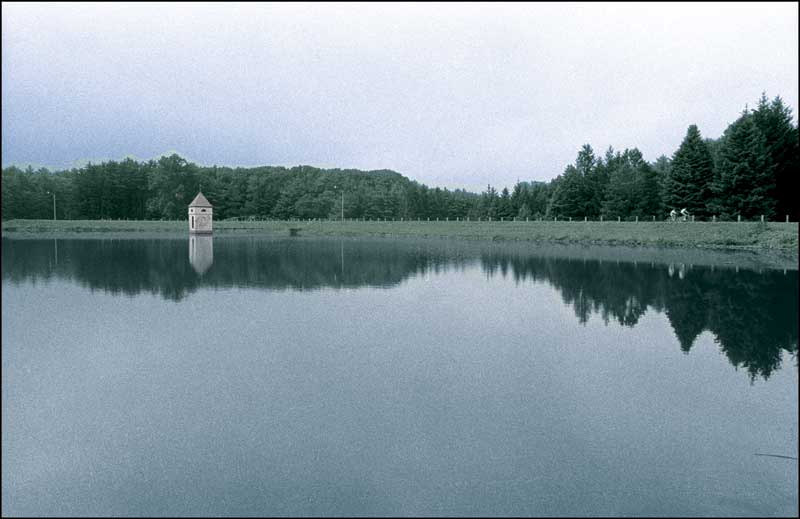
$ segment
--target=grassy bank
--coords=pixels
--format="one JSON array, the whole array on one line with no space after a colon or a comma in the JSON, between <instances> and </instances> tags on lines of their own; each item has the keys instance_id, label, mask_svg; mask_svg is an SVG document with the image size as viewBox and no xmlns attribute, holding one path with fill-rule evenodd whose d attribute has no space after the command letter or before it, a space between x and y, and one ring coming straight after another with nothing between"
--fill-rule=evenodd
<instances>
[{"instance_id":1,"label":"grassy bank","mask_svg":"<svg viewBox=\"0 0 800 519\"><path fill-rule=\"evenodd\" d=\"M647 222L480 222L451 221L447 222L385 221L262 221L254 222L232 221L214 221L215 234L252 233L287 236L293 228L298 236L376 236L441 237L499 241L503 240L638 246L723 248L740 249L777 249L790 251L798 249L798 223L773 223ZM188 232L186 221L121 221L103 220L63 221L41 220L11 220L2 223L3 233L162 232Z\"/></svg>"}]
</instances>

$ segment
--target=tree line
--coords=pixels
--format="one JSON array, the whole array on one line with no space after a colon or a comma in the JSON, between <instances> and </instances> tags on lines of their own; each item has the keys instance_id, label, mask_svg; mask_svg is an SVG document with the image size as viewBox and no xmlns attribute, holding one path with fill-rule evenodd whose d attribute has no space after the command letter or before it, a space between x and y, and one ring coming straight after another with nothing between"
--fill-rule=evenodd
<instances>
[{"instance_id":1,"label":"tree line","mask_svg":"<svg viewBox=\"0 0 800 519\"><path fill-rule=\"evenodd\" d=\"M517 182L510 191L506 186L498 192L491 184L481 193L426 186L390 170L321 169L309 166L240 168L196 165L175 154L144 162L128 159L57 171L11 166L2 170L2 219L52 219L55 205L57 219L185 219L187 206L200 189L213 204L216 218L292 219L327 218L404 219L527 219L546 218L573 219L664 219L670 210L685 208L698 219L777 219L789 215L794 222L800 215L792 196L793 175L798 171L798 130L789 107L777 96L770 102L763 93L755 109L746 108L718 139L704 139L696 125L689 126L685 137L671 158L662 156L649 163L636 147L617 151L610 147L599 157L588 143L579 150L575 162L549 182Z\"/></svg>"}]
</instances>

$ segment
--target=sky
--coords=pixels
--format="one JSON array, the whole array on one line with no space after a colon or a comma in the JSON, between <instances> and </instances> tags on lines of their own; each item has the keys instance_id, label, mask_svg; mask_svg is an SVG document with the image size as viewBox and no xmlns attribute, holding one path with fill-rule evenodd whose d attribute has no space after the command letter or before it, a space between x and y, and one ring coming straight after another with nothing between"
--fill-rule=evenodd
<instances>
[{"instance_id":1,"label":"sky","mask_svg":"<svg viewBox=\"0 0 800 519\"><path fill-rule=\"evenodd\" d=\"M511 187L518 180L549 180L564 171L582 145L589 142L600 156L610 145L617 149L639 147L647 161L675 153L690 124L697 124L703 136L715 138L765 91L769 98L780 95L796 115L798 95L798 3L578 3L304 4L300 3L42 4L2 3L2 163L63 168L124 157L147 160L173 151L198 164L240 166L273 165L395 170L426 185L482 191L488 184Z\"/></svg>"}]
</instances>

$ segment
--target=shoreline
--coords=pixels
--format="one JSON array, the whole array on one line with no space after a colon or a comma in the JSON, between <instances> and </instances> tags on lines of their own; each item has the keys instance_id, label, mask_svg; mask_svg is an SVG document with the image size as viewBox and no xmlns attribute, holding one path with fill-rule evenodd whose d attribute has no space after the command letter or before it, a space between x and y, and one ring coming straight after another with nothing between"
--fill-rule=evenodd
<instances>
[{"instance_id":1,"label":"shoreline","mask_svg":"<svg viewBox=\"0 0 800 519\"><path fill-rule=\"evenodd\" d=\"M381 221L335 220L291 221L214 221L214 235L224 235L245 233L278 236L330 236L351 237L358 236L456 238L460 239L558 244L696 248L722 250L745 250L798 252L798 222L758 222L573 222L533 221L529 222L443 221ZM10 220L2 223L2 235L12 237L24 235L78 235L118 233L128 234L173 233L189 233L186 221L66 220Z\"/></svg>"},{"instance_id":2,"label":"shoreline","mask_svg":"<svg viewBox=\"0 0 800 519\"><path fill-rule=\"evenodd\" d=\"M657 238L648 243L609 242L602 239L588 240L557 240L529 237L554 231L552 222L482 222L479 228L466 228L468 222L426 222L291 222L220 222L222 228L217 228L212 236L219 240L256 238L280 241L331 240L373 240L378 243L389 238L414 247L445 248L464 253L489 253L494 250L502 249L504 253L568 258L578 260L588 260L727 267L733 268L798 270L798 248L774 248L754 246L705 246L658 243ZM24 231L9 231L4 223L2 237L14 240L43 239L109 239L113 240L146 239L189 239L190 235L183 222L59 222L58 229L49 220L50 226L27 225ZM529 231L527 239L519 239L515 225ZM589 230L598 231L597 225L621 225L616 222L612 224L593 222ZM491 236L477 235L476 230L494 232ZM454 224L462 225L461 233L453 232L452 228ZM583 226L584 222L575 223L565 222L565 226ZM293 228L301 230L294 237L288 230ZM526 229L525 225L539 225L538 234L535 227ZM795 240L797 224L789 224L795 231ZM688 225L721 225L693 223ZM623 226L644 225L632 223Z\"/></svg>"}]
</instances>

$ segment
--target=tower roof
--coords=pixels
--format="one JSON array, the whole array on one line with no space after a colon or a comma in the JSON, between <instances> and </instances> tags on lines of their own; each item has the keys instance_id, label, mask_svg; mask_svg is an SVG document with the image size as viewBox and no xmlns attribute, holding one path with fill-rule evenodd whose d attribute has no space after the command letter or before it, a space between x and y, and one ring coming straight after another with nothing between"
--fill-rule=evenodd
<instances>
[{"instance_id":1,"label":"tower roof","mask_svg":"<svg viewBox=\"0 0 800 519\"><path fill-rule=\"evenodd\" d=\"M199 192L192 202L189 205L189 207L209 207L209 208L213 207L201 192Z\"/></svg>"}]
</instances>

